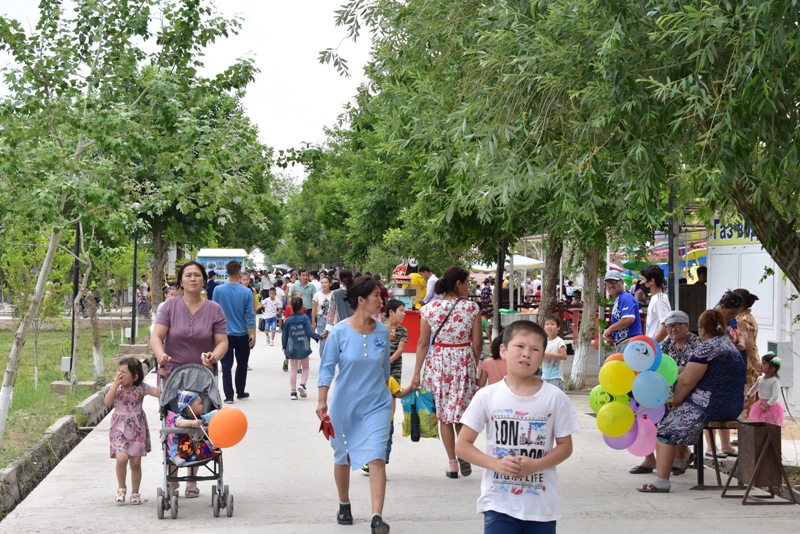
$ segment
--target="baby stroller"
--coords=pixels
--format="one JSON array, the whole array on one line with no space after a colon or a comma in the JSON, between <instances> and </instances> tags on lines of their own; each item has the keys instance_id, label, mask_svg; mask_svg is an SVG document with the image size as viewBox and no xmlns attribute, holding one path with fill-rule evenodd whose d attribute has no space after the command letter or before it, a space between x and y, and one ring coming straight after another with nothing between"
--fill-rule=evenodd
<instances>
[{"instance_id":1,"label":"baby stroller","mask_svg":"<svg viewBox=\"0 0 800 534\"><path fill-rule=\"evenodd\" d=\"M203 401L204 413L214 409L219 409L222 404L216 377L208 368L198 364L187 364L174 369L161 388L161 395L159 399L161 424L160 437L162 448L164 472L163 485L157 489L157 513L159 520L164 517L165 511L169 510L172 518L176 520L178 513L178 496L170 491L164 492L171 482L192 482L212 480L218 482L212 487L211 500L214 516L219 517L220 509L224 509L229 517L233 516L234 500L227 485L223 485L223 467L222 454L197 461L186 461L174 454L176 449L172 444L182 435L188 435L197 444L207 438L204 428L179 428L174 426L175 415L178 411L178 391L185 390L199 393ZM183 468L198 467L196 475L179 476L178 467Z\"/></svg>"}]
</instances>

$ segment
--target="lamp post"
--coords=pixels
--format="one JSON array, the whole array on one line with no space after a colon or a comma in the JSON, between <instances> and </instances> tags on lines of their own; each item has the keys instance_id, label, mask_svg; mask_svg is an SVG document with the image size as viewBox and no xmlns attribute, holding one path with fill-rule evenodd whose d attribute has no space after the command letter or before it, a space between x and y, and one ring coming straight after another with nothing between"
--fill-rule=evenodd
<instances>
[{"instance_id":1,"label":"lamp post","mask_svg":"<svg viewBox=\"0 0 800 534\"><path fill-rule=\"evenodd\" d=\"M139 203L134 202L132 206L136 211L134 223L134 243L132 285L132 312L131 335L130 344L134 346L136 339L137 307L138 302L137 287L137 264L138 242L138 217Z\"/></svg>"},{"instance_id":2,"label":"lamp post","mask_svg":"<svg viewBox=\"0 0 800 534\"><path fill-rule=\"evenodd\" d=\"M72 384L74 366L75 344L75 335L77 324L77 315L75 312L77 303L76 301L79 289L79 276L80 266L79 262L80 246L80 239L81 225L79 221L75 226L75 245L74 250L75 258L73 268L72 314L71 335L70 364L70 369L69 376Z\"/></svg>"}]
</instances>

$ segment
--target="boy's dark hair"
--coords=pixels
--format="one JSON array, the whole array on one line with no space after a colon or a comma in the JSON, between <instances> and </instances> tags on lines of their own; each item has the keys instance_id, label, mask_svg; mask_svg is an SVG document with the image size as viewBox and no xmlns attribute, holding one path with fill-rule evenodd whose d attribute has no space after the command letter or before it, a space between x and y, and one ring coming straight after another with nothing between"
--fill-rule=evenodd
<instances>
[{"instance_id":1,"label":"boy's dark hair","mask_svg":"<svg viewBox=\"0 0 800 534\"><path fill-rule=\"evenodd\" d=\"M277 293L277 291L275 287L273 286L274 287L270 287L268 291L272 293L272 292Z\"/></svg>"},{"instance_id":2,"label":"boy's dark hair","mask_svg":"<svg viewBox=\"0 0 800 534\"><path fill-rule=\"evenodd\" d=\"M547 335L543 328L539 324L529 320L514 321L505 328L502 338L503 345L507 347L516 335L521 334L531 334L538 335L542 340L543 348L547 345L548 339Z\"/></svg>"},{"instance_id":3,"label":"boy's dark hair","mask_svg":"<svg viewBox=\"0 0 800 534\"><path fill-rule=\"evenodd\" d=\"M419 268L419 272L420 274L424 272L432 272L429 266L422 266Z\"/></svg>"},{"instance_id":4,"label":"boy's dark hair","mask_svg":"<svg viewBox=\"0 0 800 534\"><path fill-rule=\"evenodd\" d=\"M233 276L238 275L241 271L241 263L235 260L231 260L233 261L228 262L226 266L226 271L229 276Z\"/></svg>"},{"instance_id":5,"label":"boy's dark hair","mask_svg":"<svg viewBox=\"0 0 800 534\"><path fill-rule=\"evenodd\" d=\"M501 358L500 348L503 343L503 335L499 335L494 338L491 344L490 354L491 358L496 360Z\"/></svg>"},{"instance_id":6,"label":"boy's dark hair","mask_svg":"<svg viewBox=\"0 0 800 534\"><path fill-rule=\"evenodd\" d=\"M549 314L545 316L544 320L545 324L547 321L551 321L555 322L558 327L560 327L562 323L561 319L558 315L554 314Z\"/></svg>"},{"instance_id":7,"label":"boy's dark hair","mask_svg":"<svg viewBox=\"0 0 800 534\"><path fill-rule=\"evenodd\" d=\"M665 278L663 269L657 265L648 265L640 271L640 275L644 278L646 278L653 281L657 287L662 288L665 282Z\"/></svg>"},{"instance_id":8,"label":"boy's dark hair","mask_svg":"<svg viewBox=\"0 0 800 534\"><path fill-rule=\"evenodd\" d=\"M140 385L143 381L144 376L143 369L141 362L137 358L129 357L123 359L119 362L119 366L126 366L131 374L131 375L135 377L133 385L136 386Z\"/></svg>"},{"instance_id":9,"label":"boy's dark hair","mask_svg":"<svg viewBox=\"0 0 800 534\"><path fill-rule=\"evenodd\" d=\"M389 299L386 305L385 310L386 316L388 317L390 312L396 311L401 307L405 306L404 302L398 299Z\"/></svg>"},{"instance_id":10,"label":"boy's dark hair","mask_svg":"<svg viewBox=\"0 0 800 534\"><path fill-rule=\"evenodd\" d=\"M293 313L301 313L303 308L303 301L302 297L299 297L295 296L297 297L292 297L290 302L292 309Z\"/></svg>"},{"instance_id":11,"label":"boy's dark hair","mask_svg":"<svg viewBox=\"0 0 800 534\"><path fill-rule=\"evenodd\" d=\"M699 266L696 271L696 273L698 276L702 274L707 274L707 267L705 266Z\"/></svg>"}]
</instances>

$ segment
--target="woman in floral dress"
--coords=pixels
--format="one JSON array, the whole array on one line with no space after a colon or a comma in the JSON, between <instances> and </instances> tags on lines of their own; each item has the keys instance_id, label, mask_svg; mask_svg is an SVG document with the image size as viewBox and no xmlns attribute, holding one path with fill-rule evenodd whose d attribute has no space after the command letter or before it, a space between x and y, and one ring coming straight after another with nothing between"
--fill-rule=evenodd
<instances>
[{"instance_id":1,"label":"woman in floral dress","mask_svg":"<svg viewBox=\"0 0 800 534\"><path fill-rule=\"evenodd\" d=\"M434 293L444 295L442 299L432 301L421 309L420 333L415 370L411 387L418 388L421 383L424 388L433 392L437 416L440 426L440 436L449 459L446 475L450 478L458 478L459 466L463 477L472 473L469 462L455 458L455 438L461 427L460 419L476 392L476 366L482 352L482 339L480 309L478 303L465 299L469 291L469 273L461 267L450 266L436 283ZM431 337L442 326L430 351ZM420 375L425 363L424 383Z\"/></svg>"}]
</instances>

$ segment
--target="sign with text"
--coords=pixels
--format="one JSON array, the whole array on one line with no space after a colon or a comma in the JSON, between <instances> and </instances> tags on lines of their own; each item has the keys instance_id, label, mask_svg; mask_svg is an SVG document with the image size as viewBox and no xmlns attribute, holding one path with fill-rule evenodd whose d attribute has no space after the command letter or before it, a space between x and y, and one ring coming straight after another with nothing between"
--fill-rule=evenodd
<instances>
[{"instance_id":1,"label":"sign with text","mask_svg":"<svg viewBox=\"0 0 800 534\"><path fill-rule=\"evenodd\" d=\"M758 238L749 226L745 223L739 220L723 220L716 218L714 222L712 235L707 239L707 246L745 245L752 244L760 244Z\"/></svg>"}]
</instances>

